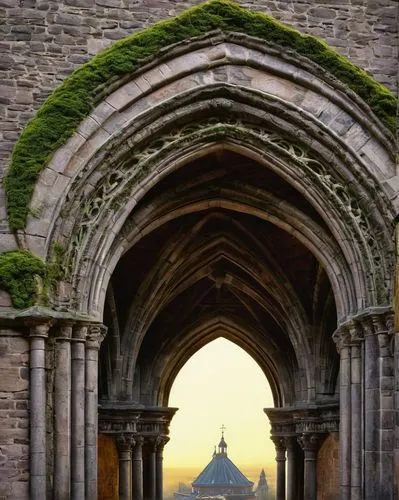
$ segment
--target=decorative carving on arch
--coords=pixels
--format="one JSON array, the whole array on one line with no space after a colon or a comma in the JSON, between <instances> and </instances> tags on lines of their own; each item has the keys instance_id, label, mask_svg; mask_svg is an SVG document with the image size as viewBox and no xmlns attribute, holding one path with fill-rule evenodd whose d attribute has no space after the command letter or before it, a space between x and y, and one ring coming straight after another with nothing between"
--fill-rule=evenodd
<instances>
[{"instance_id":1,"label":"decorative carving on arch","mask_svg":"<svg viewBox=\"0 0 399 500\"><path fill-rule=\"evenodd\" d=\"M82 262L87 254L87 248L91 248L93 231L108 224L111 219L120 219L118 213L125 210L126 200L132 198L140 182L160 165L167 163L172 157L187 156L187 150L202 149L207 143L224 142L243 145L261 153L278 166L284 157L285 177L291 175L296 178L296 184L302 184L304 192L317 193L318 199L328 203L322 209L327 213L330 208L336 213L334 223L342 234L348 231L357 255L356 259L361 261L368 280L367 289L370 294L368 301L383 304L388 300L391 282L386 279L392 272L392 261L386 258L387 240L374 238L375 215L368 214L366 205L356 193L357 187L347 183L323 164L322 158L318 158L309 148L299 143L294 143L274 131L235 119L220 120L213 118L194 124L190 123L155 138L152 142L145 142L136 148L128 163L129 169L118 163L95 185L85 199L80 198L79 202L84 205L80 218L75 215L75 224L67 254L67 264L72 271L72 275L76 275L76 269L82 269ZM71 200L76 199L71 192Z\"/></svg>"}]
</instances>

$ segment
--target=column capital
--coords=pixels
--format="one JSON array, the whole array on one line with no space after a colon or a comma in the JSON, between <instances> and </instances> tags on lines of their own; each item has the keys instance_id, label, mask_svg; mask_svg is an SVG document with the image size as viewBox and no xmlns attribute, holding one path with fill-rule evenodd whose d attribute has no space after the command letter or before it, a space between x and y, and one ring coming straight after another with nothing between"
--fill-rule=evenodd
<instances>
[{"instance_id":1,"label":"column capital","mask_svg":"<svg viewBox=\"0 0 399 500\"><path fill-rule=\"evenodd\" d=\"M86 340L87 333L88 327L84 324L78 323L74 325L72 335L72 339L76 342L85 342Z\"/></svg>"},{"instance_id":2,"label":"column capital","mask_svg":"<svg viewBox=\"0 0 399 500\"><path fill-rule=\"evenodd\" d=\"M274 443L276 450L277 451L286 451L286 440L284 436L271 436L271 439Z\"/></svg>"},{"instance_id":3,"label":"column capital","mask_svg":"<svg viewBox=\"0 0 399 500\"><path fill-rule=\"evenodd\" d=\"M102 342L105 336L107 330L104 325L96 324L89 324L87 333L86 338L86 344L87 348L92 349L99 350Z\"/></svg>"},{"instance_id":4,"label":"column capital","mask_svg":"<svg viewBox=\"0 0 399 500\"><path fill-rule=\"evenodd\" d=\"M135 439L133 438L133 434L129 433L119 433L116 438L116 442L118 450L123 451L130 451L135 444Z\"/></svg>"},{"instance_id":5,"label":"column capital","mask_svg":"<svg viewBox=\"0 0 399 500\"><path fill-rule=\"evenodd\" d=\"M159 436L149 436L145 438L145 444L152 452L156 452L157 449L159 444Z\"/></svg>"},{"instance_id":6,"label":"column capital","mask_svg":"<svg viewBox=\"0 0 399 500\"><path fill-rule=\"evenodd\" d=\"M394 315L392 309L388 307L377 307L370 308L348 318L345 322L341 323L332 336L333 340L336 344L339 353L342 348L360 344L366 336L386 334L391 335L394 331Z\"/></svg>"},{"instance_id":7,"label":"column capital","mask_svg":"<svg viewBox=\"0 0 399 500\"><path fill-rule=\"evenodd\" d=\"M316 453L324 437L324 434L318 433L303 433L302 435L297 438L299 444L305 453L306 452L311 452Z\"/></svg>"},{"instance_id":8,"label":"column capital","mask_svg":"<svg viewBox=\"0 0 399 500\"><path fill-rule=\"evenodd\" d=\"M143 446L144 442L144 440L143 436L134 434L135 447L139 446Z\"/></svg>"},{"instance_id":9,"label":"column capital","mask_svg":"<svg viewBox=\"0 0 399 500\"><path fill-rule=\"evenodd\" d=\"M59 327L54 329L54 338L58 341L71 341L72 337L72 331L74 323L73 321L64 321L57 326Z\"/></svg>"},{"instance_id":10,"label":"column capital","mask_svg":"<svg viewBox=\"0 0 399 500\"><path fill-rule=\"evenodd\" d=\"M360 345L360 344L364 339L364 331L360 323L356 321L350 321L348 325L350 340L351 345Z\"/></svg>"},{"instance_id":11,"label":"column capital","mask_svg":"<svg viewBox=\"0 0 399 500\"><path fill-rule=\"evenodd\" d=\"M351 341L351 337L349 328L347 324L343 324L336 329L333 334L332 337L333 340L336 345L337 350L339 354L343 348L351 346L350 345Z\"/></svg>"},{"instance_id":12,"label":"column capital","mask_svg":"<svg viewBox=\"0 0 399 500\"><path fill-rule=\"evenodd\" d=\"M298 436L297 435L293 435L291 436L287 436L284 438L285 440L286 447L287 451L292 451L296 449Z\"/></svg>"},{"instance_id":13,"label":"column capital","mask_svg":"<svg viewBox=\"0 0 399 500\"><path fill-rule=\"evenodd\" d=\"M286 442L284 437L280 436L272 436L271 438L275 445L276 455L276 462L285 462L286 460Z\"/></svg>"},{"instance_id":14,"label":"column capital","mask_svg":"<svg viewBox=\"0 0 399 500\"><path fill-rule=\"evenodd\" d=\"M52 320L51 322L50 320L42 323L31 324L29 333L30 338L48 338L49 331L52 325Z\"/></svg>"},{"instance_id":15,"label":"column capital","mask_svg":"<svg viewBox=\"0 0 399 500\"><path fill-rule=\"evenodd\" d=\"M161 435L157 437L157 451L162 451L165 445L169 442L170 438L167 436Z\"/></svg>"}]
</instances>

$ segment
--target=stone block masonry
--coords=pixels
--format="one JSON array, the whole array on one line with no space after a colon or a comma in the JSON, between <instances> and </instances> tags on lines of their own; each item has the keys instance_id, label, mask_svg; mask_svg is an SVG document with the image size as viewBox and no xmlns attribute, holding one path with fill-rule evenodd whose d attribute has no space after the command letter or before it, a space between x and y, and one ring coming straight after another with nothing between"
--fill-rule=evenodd
<instances>
[{"instance_id":1,"label":"stone block masonry","mask_svg":"<svg viewBox=\"0 0 399 500\"><path fill-rule=\"evenodd\" d=\"M29 348L28 339L19 337L16 332L1 330L0 335L0 356L1 360L0 375L0 498L11 498L23 500L29 498L29 430L28 413L29 391Z\"/></svg>"},{"instance_id":2,"label":"stone block masonry","mask_svg":"<svg viewBox=\"0 0 399 500\"><path fill-rule=\"evenodd\" d=\"M34 112L51 92L76 68L111 43L158 21L178 14L187 8L202 3L198 0L184 1L144 0L0 0L0 16L4 21L0 27L0 156L0 178L4 175L12 149L21 131ZM354 2L350 0L327 0L294 2L290 0L238 1L243 6L268 13L278 20L303 32L319 37L373 75L376 79L396 91L397 87L398 47L398 13L397 2L393 0L361 0ZM0 232L8 233L6 217L4 192L0 189ZM4 250L10 250L14 246L10 238Z\"/></svg>"}]
</instances>

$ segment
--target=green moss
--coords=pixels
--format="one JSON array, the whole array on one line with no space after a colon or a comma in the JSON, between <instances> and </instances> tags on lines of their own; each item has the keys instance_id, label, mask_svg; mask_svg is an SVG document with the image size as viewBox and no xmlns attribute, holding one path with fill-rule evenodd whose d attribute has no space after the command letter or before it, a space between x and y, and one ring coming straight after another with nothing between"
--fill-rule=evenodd
<instances>
[{"instance_id":1,"label":"green moss","mask_svg":"<svg viewBox=\"0 0 399 500\"><path fill-rule=\"evenodd\" d=\"M39 301L40 292L40 283L45 276L46 272L46 266L40 259L29 252L24 250L17 250L0 254L0 287L8 291L11 297L13 306L18 309L30 307Z\"/></svg>"},{"instance_id":2,"label":"green moss","mask_svg":"<svg viewBox=\"0 0 399 500\"><path fill-rule=\"evenodd\" d=\"M46 264L39 258L35 256L30 252L25 250L19 250L7 252L0 254L0 288L8 291L11 297L13 306L18 309L30 307L38 303L42 305L49 305L49 299L50 295L56 293L58 284L61 280L65 278L66 273L64 265L65 249L60 245L54 242L51 252L49 262Z\"/></svg>"},{"instance_id":3,"label":"green moss","mask_svg":"<svg viewBox=\"0 0 399 500\"><path fill-rule=\"evenodd\" d=\"M10 168L5 183L8 199L8 219L12 230L24 229L35 183L41 171L57 149L71 137L79 124L92 110L98 88L106 89L108 82L137 70L144 61L154 56L164 47L218 29L227 32L238 32L261 38L293 50L315 62L335 76L360 96L391 131L395 129L396 99L389 90L374 80L364 71L314 37L303 35L293 29L283 25L267 15L246 10L234 3L223 0L213 0L208 3L188 10L176 18L158 23L150 28L117 42L77 70L56 89L25 128L14 149Z\"/></svg>"},{"instance_id":4,"label":"green moss","mask_svg":"<svg viewBox=\"0 0 399 500\"><path fill-rule=\"evenodd\" d=\"M47 265L45 281L46 295L57 292L57 287L59 282L64 279L67 273L64 265L65 259L65 250L60 244L56 242L52 247L51 257Z\"/></svg>"}]
</instances>

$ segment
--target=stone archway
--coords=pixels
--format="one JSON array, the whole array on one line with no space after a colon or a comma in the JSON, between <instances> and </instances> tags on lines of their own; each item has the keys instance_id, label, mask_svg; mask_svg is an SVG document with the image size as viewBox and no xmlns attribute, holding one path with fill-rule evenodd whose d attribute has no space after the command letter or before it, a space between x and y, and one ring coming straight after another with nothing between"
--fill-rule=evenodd
<instances>
[{"instance_id":1,"label":"stone archway","mask_svg":"<svg viewBox=\"0 0 399 500\"><path fill-rule=\"evenodd\" d=\"M393 225L396 209L391 200L397 182L391 133L374 113L377 94L366 103L338 79L302 52L243 33L224 32L195 33L199 36L165 48L152 60L96 88L96 106L88 113L84 112L77 132L51 156L32 187L24 229L18 227L18 242L48 262L48 270L58 270L56 289L50 281L49 308L36 306L8 319L12 325L31 327L31 430L40 437L31 443L31 495L38 499L53 489L55 498L95 498L97 494L97 373L100 365L100 429L114 438L119 446L121 496L129 498L132 467L134 496L153 499L162 497L161 451L167 440L167 425L175 410L166 408L170 387L179 368L195 351L222 332L255 358L268 378L274 394L276 408L268 410L278 454L279 474L278 498L284 498L286 450L288 458L288 497L293 500L303 453L305 457L304 498L315 498L317 446L326 433L336 432L340 420L340 487L343 498L389 498L393 490L393 427L386 424L393 415L393 355L390 345L394 265ZM318 41L297 35L299 48L311 42L316 54L323 50ZM88 65L68 82L75 91L80 80ZM9 210L14 216L18 201L9 190ZM18 181L15 168L10 171L8 186ZM46 380L45 355L53 373ZM349 65L350 80L356 81L356 71ZM62 144L65 135L54 137L54 144ZM54 425L44 409L47 400ZM365 79L366 87L374 89L371 79ZM32 124L25 137L35 133Z\"/></svg>"}]
</instances>

